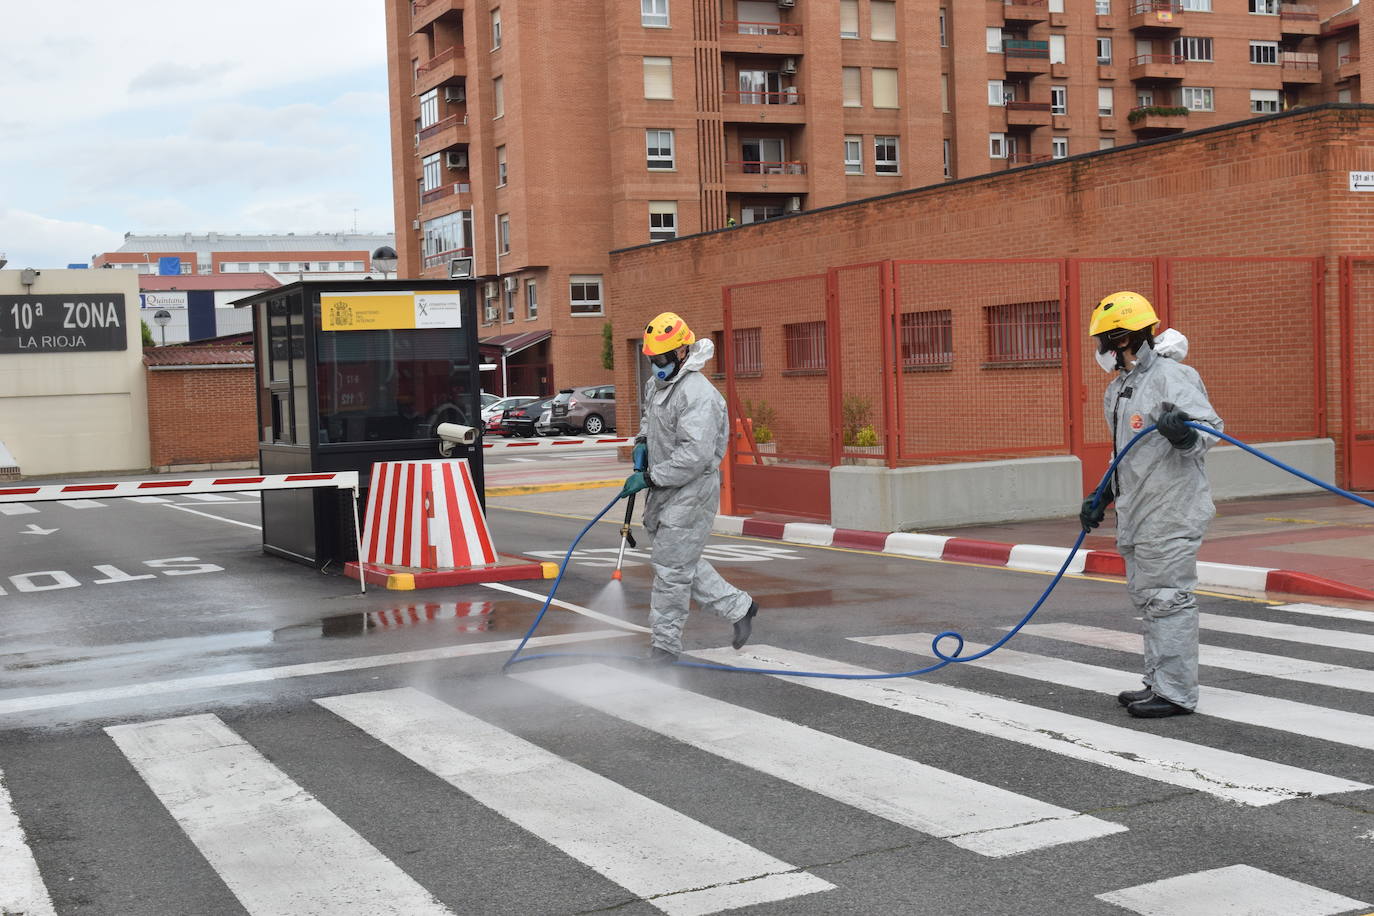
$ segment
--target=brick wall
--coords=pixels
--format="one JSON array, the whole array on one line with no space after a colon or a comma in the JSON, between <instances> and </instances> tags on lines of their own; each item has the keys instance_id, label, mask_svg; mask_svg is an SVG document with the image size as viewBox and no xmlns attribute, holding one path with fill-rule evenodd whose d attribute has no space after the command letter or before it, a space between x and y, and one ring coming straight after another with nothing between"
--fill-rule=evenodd
<instances>
[{"instance_id":1,"label":"brick wall","mask_svg":"<svg viewBox=\"0 0 1374 916\"><path fill-rule=\"evenodd\" d=\"M182 465L248 461L256 461L258 440L255 418L254 370L252 364L240 367L214 368L157 369L148 371L148 403L151 464L157 468Z\"/></svg>"}]
</instances>

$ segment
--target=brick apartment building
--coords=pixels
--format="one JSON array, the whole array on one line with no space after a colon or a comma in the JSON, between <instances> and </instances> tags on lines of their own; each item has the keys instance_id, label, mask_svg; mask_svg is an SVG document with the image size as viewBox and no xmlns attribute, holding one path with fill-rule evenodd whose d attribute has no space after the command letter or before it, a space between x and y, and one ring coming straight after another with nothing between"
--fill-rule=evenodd
<instances>
[{"instance_id":1,"label":"brick apartment building","mask_svg":"<svg viewBox=\"0 0 1374 916\"><path fill-rule=\"evenodd\" d=\"M528 361L522 380L541 379L540 389L610 380L600 361L612 249L786 215L1321 102L1360 102L1360 7L1333 0L1302 4L1267 0L632 0L570 4L546 0L386 0L397 237L401 276L445 277L454 258L474 257L474 272L487 278L484 338L498 342L552 336L513 361Z\"/></svg>"}]
</instances>

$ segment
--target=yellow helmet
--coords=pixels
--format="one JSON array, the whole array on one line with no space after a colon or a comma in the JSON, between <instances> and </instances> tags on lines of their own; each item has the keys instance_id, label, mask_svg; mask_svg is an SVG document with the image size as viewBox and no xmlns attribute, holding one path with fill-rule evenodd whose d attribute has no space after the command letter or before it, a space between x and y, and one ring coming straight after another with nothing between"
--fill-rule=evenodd
<instances>
[{"instance_id":1,"label":"yellow helmet","mask_svg":"<svg viewBox=\"0 0 1374 916\"><path fill-rule=\"evenodd\" d=\"M642 352L647 356L652 356L664 354L695 342L695 336L682 318L674 312L663 312L649 322L644 331Z\"/></svg>"},{"instance_id":2,"label":"yellow helmet","mask_svg":"<svg viewBox=\"0 0 1374 916\"><path fill-rule=\"evenodd\" d=\"M1159 320L1149 301L1143 295L1130 291L1119 291L1102 299L1092 313L1090 321L1089 335L1094 337L1102 333L1117 330L1132 332L1148 328L1153 329L1158 326Z\"/></svg>"}]
</instances>

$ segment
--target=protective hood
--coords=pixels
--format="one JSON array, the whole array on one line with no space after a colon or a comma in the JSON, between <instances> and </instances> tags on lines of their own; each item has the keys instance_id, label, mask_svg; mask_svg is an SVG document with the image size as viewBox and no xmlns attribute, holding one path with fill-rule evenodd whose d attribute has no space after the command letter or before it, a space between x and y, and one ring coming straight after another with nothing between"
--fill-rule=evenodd
<instances>
[{"instance_id":1,"label":"protective hood","mask_svg":"<svg viewBox=\"0 0 1374 916\"><path fill-rule=\"evenodd\" d=\"M1155 336L1153 349L1157 355L1182 362L1187 355L1189 344L1187 338L1179 332L1171 328L1166 330Z\"/></svg>"},{"instance_id":2,"label":"protective hood","mask_svg":"<svg viewBox=\"0 0 1374 916\"><path fill-rule=\"evenodd\" d=\"M687 355L678 369L670 378L665 380L654 377L653 381L658 388L665 388L677 383L688 371L700 371L714 355L714 342L708 338L702 338L689 346Z\"/></svg>"}]
</instances>

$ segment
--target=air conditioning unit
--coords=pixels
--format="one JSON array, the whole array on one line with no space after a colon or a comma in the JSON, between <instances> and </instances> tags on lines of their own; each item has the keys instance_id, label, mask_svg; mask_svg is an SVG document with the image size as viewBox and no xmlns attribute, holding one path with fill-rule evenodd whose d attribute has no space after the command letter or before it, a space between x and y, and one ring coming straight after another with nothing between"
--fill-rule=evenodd
<instances>
[{"instance_id":1,"label":"air conditioning unit","mask_svg":"<svg viewBox=\"0 0 1374 916\"><path fill-rule=\"evenodd\" d=\"M797 63L795 58L788 57L784 59L781 69L782 74L793 75L797 73Z\"/></svg>"},{"instance_id":2,"label":"air conditioning unit","mask_svg":"<svg viewBox=\"0 0 1374 916\"><path fill-rule=\"evenodd\" d=\"M464 151L451 151L445 153L445 164L450 169L457 170L466 169L468 166L468 154Z\"/></svg>"},{"instance_id":3,"label":"air conditioning unit","mask_svg":"<svg viewBox=\"0 0 1374 916\"><path fill-rule=\"evenodd\" d=\"M504 288L507 293L515 293L518 289L518 278L513 276L504 277Z\"/></svg>"},{"instance_id":4,"label":"air conditioning unit","mask_svg":"<svg viewBox=\"0 0 1374 916\"><path fill-rule=\"evenodd\" d=\"M420 220L418 218L412 220L412 230L420 230L421 226Z\"/></svg>"},{"instance_id":5,"label":"air conditioning unit","mask_svg":"<svg viewBox=\"0 0 1374 916\"><path fill-rule=\"evenodd\" d=\"M444 97L446 102L466 102L466 97L465 86L461 85L444 86Z\"/></svg>"},{"instance_id":6,"label":"air conditioning unit","mask_svg":"<svg viewBox=\"0 0 1374 916\"><path fill-rule=\"evenodd\" d=\"M493 281L489 281L484 284L484 298L488 300L493 300L497 298L498 294L498 285Z\"/></svg>"},{"instance_id":7,"label":"air conditioning unit","mask_svg":"<svg viewBox=\"0 0 1374 916\"><path fill-rule=\"evenodd\" d=\"M777 6L780 8L791 8L795 6L795 0L777 0Z\"/></svg>"},{"instance_id":8,"label":"air conditioning unit","mask_svg":"<svg viewBox=\"0 0 1374 916\"><path fill-rule=\"evenodd\" d=\"M786 208L787 212L793 213L800 212L802 208L801 199L799 196L792 196L789 200Z\"/></svg>"},{"instance_id":9,"label":"air conditioning unit","mask_svg":"<svg viewBox=\"0 0 1374 916\"><path fill-rule=\"evenodd\" d=\"M454 279L466 279L472 277L473 273L473 263L474 259L470 257L457 257L449 259L449 278Z\"/></svg>"}]
</instances>

